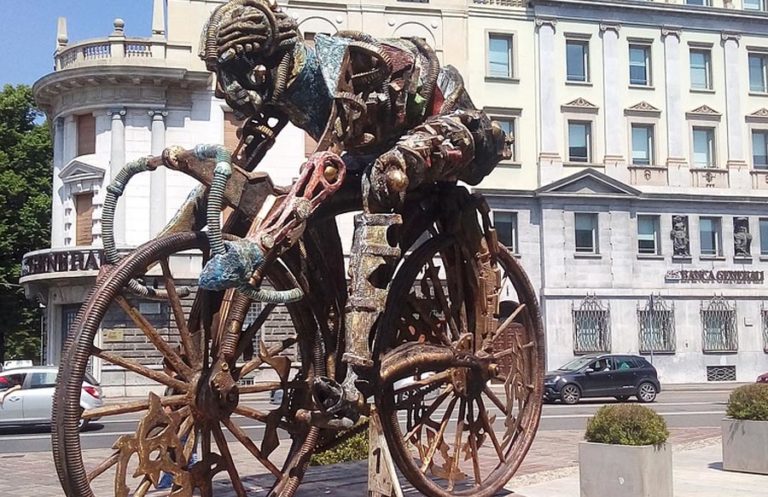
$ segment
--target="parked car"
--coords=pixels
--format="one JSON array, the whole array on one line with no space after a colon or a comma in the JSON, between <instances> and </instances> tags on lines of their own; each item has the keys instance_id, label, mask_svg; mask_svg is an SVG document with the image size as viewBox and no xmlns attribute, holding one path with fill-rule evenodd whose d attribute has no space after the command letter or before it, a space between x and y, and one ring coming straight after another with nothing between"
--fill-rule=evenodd
<instances>
[{"instance_id":1,"label":"parked car","mask_svg":"<svg viewBox=\"0 0 768 497\"><path fill-rule=\"evenodd\" d=\"M56 383L58 368L49 366L9 369L0 373L0 426L12 426L50 424L51 418L52 399ZM86 373L81 392L80 404L83 409L89 409L103 406L103 397L101 388L96 380L90 374ZM81 430L88 423L81 421Z\"/></svg>"},{"instance_id":2,"label":"parked car","mask_svg":"<svg viewBox=\"0 0 768 497\"><path fill-rule=\"evenodd\" d=\"M764 373L759 376L758 377L756 381L758 383L768 383L768 372Z\"/></svg>"},{"instance_id":3,"label":"parked car","mask_svg":"<svg viewBox=\"0 0 768 497\"><path fill-rule=\"evenodd\" d=\"M580 357L545 375L544 401L560 400L567 404L575 404L583 397L614 397L621 401L626 401L631 396L636 396L641 403L653 402L661 388L656 369L643 357L631 355L602 354Z\"/></svg>"}]
</instances>

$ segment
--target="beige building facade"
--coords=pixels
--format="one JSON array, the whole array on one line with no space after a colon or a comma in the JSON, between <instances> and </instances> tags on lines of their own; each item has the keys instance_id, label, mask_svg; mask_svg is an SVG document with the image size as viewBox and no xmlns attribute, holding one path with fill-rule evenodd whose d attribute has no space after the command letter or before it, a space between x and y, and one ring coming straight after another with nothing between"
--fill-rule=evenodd
<instances>
[{"instance_id":1,"label":"beige building facade","mask_svg":"<svg viewBox=\"0 0 768 497\"><path fill-rule=\"evenodd\" d=\"M435 48L441 61L460 69L474 102L514 135L514 154L477 187L489 197L502 239L516 253L540 292L548 341L548 366L555 367L578 354L605 351L652 354L664 382L689 382L729 379L748 381L768 367L768 315L763 307L768 239L768 19L766 1L691 0L684 2L560 0L380 0L349 2L288 1L283 4L306 36L356 29L380 37L422 36ZM226 143L233 135L232 117L225 103L213 97L212 80L197 57L200 29L219 0L155 0L152 38L131 38L118 20L105 38L71 43L63 23L59 27L55 71L36 82L34 94L53 124L55 139L52 248L26 255L22 285L47 306L47 362L57 363L66 329L94 278L100 259L100 212L105 187L125 162L175 144L187 147L206 142ZM160 231L194 183L177 173L156 171L132 184L117 222L118 244L133 248ZM278 184L289 184L306 154L304 132L290 126L283 131L264 166ZM112 367L95 364L117 393L130 393L129 380ZM343 243L348 252L351 242L351 219L341 221ZM136 346L138 360L159 367L149 349ZM158 327L169 317L161 307L157 313Z\"/></svg>"}]
</instances>

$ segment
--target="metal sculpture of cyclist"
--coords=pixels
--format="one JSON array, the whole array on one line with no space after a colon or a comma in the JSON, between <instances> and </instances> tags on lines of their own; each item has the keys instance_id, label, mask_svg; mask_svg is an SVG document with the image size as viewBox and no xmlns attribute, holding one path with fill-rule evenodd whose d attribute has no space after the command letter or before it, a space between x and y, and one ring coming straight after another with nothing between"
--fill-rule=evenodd
<instances>
[{"instance_id":1,"label":"metal sculpture of cyclist","mask_svg":"<svg viewBox=\"0 0 768 497\"><path fill-rule=\"evenodd\" d=\"M387 283L400 252L396 243L381 245L376 227L394 227L402 223L398 210L408 192L426 183L463 181L471 185L479 183L508 152L506 137L500 126L474 107L458 71L451 66L441 67L434 51L421 39L377 39L359 32L340 32L332 36L316 34L313 48L304 41L295 21L275 4L260 0L233 0L215 9L203 33L200 54L208 69L217 75L216 95L226 100L238 117L245 120L233 161L249 171L254 169L288 121L307 132L318 144L314 156L331 153L341 158L349 172L346 181L362 181L364 212L356 217L350 269L350 298L345 314L345 362L351 366L342 386L327 378L316 379L315 394L320 404L337 418L353 421L358 417L353 406L363 400L358 391L368 394L366 374L373 367L368 337L385 305ZM231 274L249 275L267 248L254 244L244 251L231 247L225 256L214 258L203 271L200 285L213 290L244 284Z\"/></svg>"}]
</instances>

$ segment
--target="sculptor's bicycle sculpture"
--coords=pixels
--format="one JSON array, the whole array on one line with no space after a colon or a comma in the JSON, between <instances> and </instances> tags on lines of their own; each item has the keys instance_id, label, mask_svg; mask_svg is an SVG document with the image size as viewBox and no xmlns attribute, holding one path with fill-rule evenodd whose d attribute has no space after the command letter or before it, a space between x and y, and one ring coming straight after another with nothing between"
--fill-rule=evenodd
<instances>
[{"instance_id":1,"label":"sculptor's bicycle sculpture","mask_svg":"<svg viewBox=\"0 0 768 497\"><path fill-rule=\"evenodd\" d=\"M214 495L214 485L229 485L238 497L248 494L240 475L257 470L250 461L235 461L230 444L241 445L274 478L270 496L292 497L313 454L365 429L371 398L377 408L392 459L410 483L427 496L491 496L509 480L528 451L538 426L542 400L543 338L536 295L518 262L497 240L484 199L456 183L478 184L505 155L507 143L499 126L474 107L455 68L440 66L433 50L420 39L376 39L356 31L316 37L314 49L304 44L295 22L275 5L261 0L233 0L215 10L203 33L201 56L217 77L217 93L244 119L237 151L217 146L166 149L162 156L132 162L110 183L103 211L104 268L75 322L61 364L54 404L53 449L60 480L67 496L92 496L107 478L115 496L144 495L156 487L163 472L173 476L172 496ZM164 166L190 175L201 182L160 236L121 258L116 250L112 226L116 205L132 175ZM82 381L90 360L95 357L165 386L165 395L149 394L147 399L82 411L79 402ZM319 142L292 185L279 188L255 168L289 120ZM164 357L161 370L93 345L109 310L125 313ZM94 463L84 461L79 428L82 422L128 413L141 413L136 433L118 437L110 457ZM289 314L296 335L269 347L262 341L254 358L247 350L271 314ZM176 287L173 275L174 254L200 253L204 265L197 288ZM139 310L137 300L166 301L179 338L170 342ZM357 211L347 278L336 216ZM262 411L244 402L243 395L283 390L281 405ZM273 380L244 385L239 381L258 368L274 369ZM263 303L260 315L248 326L242 325L254 300ZM296 370L284 352L295 346L300 360ZM242 421L259 424L257 431L240 427ZM146 286L148 275L162 284ZM200 454L198 462L190 464L193 451Z\"/></svg>"}]
</instances>

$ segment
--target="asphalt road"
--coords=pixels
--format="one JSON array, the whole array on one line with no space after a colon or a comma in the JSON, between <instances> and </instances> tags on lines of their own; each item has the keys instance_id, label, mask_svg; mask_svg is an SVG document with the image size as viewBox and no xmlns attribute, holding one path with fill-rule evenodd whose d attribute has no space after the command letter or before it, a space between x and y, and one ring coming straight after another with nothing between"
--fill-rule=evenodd
<instances>
[{"instance_id":1,"label":"asphalt road","mask_svg":"<svg viewBox=\"0 0 768 497\"><path fill-rule=\"evenodd\" d=\"M693 427L718 427L725 413L725 406L730 391L724 390L705 391L668 391L660 393L656 402L647 405L664 416L670 428ZM574 406L559 404L545 404L541 420L540 430L584 430L587 421L601 406L618 402L612 399L587 399ZM138 414L127 414L103 419L93 423L81 436L82 449L109 448L121 434L135 433ZM0 454L7 453L50 451L50 431L47 427L18 429L14 428L0 429ZM260 440L263 433L263 424L252 420L236 416L238 422L254 440ZM263 401L253 401L246 404L259 409L269 409L269 404ZM504 417L496 410L498 424ZM438 409L434 417L441 415ZM491 413L495 410L489 407Z\"/></svg>"}]
</instances>

